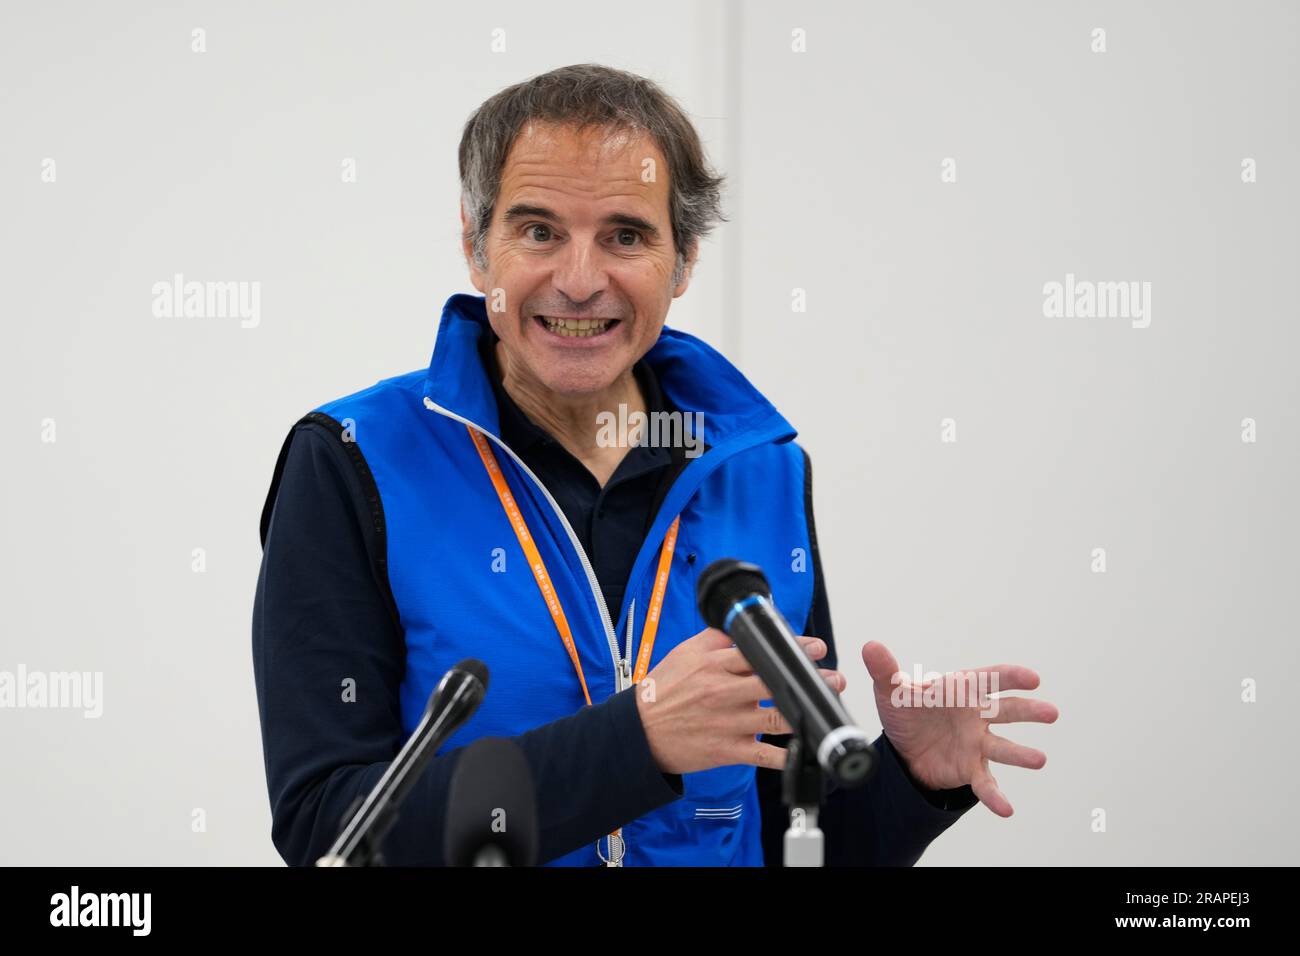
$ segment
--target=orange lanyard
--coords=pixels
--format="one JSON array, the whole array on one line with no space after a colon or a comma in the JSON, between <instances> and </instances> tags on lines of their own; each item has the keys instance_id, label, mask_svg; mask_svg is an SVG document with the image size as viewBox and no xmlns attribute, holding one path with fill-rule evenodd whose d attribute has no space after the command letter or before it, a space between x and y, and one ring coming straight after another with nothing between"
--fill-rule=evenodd
<instances>
[{"instance_id":1,"label":"orange lanyard","mask_svg":"<svg viewBox=\"0 0 1300 956\"><path fill-rule=\"evenodd\" d=\"M577 674L587 705L592 702L572 632L551 579L528 527L501 470L488 439L474 428L466 426L533 572L537 585ZM674 519L665 536L633 676L633 683L638 684L646 676L658 628L680 521L680 515Z\"/></svg>"},{"instance_id":2,"label":"orange lanyard","mask_svg":"<svg viewBox=\"0 0 1300 956\"><path fill-rule=\"evenodd\" d=\"M501 470L487 438L473 427L466 426L533 572L537 584L577 674L587 706L592 703L580 660L570 627L540 553ZM662 604L667 587L680 519L680 515L674 519L665 536L632 682L637 685L647 673L661 614ZM607 866L620 866L626 848L620 827L607 837L610 850L610 858L603 856L597 841L597 854Z\"/></svg>"}]
</instances>

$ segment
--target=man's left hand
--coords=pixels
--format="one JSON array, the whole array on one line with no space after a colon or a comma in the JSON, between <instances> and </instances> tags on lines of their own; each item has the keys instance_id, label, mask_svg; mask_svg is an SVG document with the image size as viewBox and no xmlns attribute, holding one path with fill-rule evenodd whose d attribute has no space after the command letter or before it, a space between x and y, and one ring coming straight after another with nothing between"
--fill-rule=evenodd
<instances>
[{"instance_id":1,"label":"man's left hand","mask_svg":"<svg viewBox=\"0 0 1300 956\"><path fill-rule=\"evenodd\" d=\"M873 680L875 700L884 731L916 780L930 789L949 789L970 784L976 797L998 816L1009 817L1014 811L989 769L989 761L1038 770L1046 764L1046 756L1042 751L1015 743L991 732L989 724L1023 722L1053 723L1060 711L1048 701L1024 697L988 697L1008 690L1033 690L1039 686L1039 676L1027 666L1001 665L950 673L918 685L900 671L896 658L883 644L873 641L862 646L862 658ZM963 696L956 695L960 684Z\"/></svg>"}]
</instances>

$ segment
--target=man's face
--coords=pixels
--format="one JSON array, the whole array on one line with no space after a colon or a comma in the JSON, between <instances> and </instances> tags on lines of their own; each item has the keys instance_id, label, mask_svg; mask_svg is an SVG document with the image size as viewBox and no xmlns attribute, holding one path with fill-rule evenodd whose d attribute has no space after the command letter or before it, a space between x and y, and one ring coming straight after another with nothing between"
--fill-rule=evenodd
<instances>
[{"instance_id":1,"label":"man's face","mask_svg":"<svg viewBox=\"0 0 1300 956\"><path fill-rule=\"evenodd\" d=\"M583 396L606 390L652 347L662 329L671 300L687 289L690 269L674 288L672 278L676 256L671 230L667 163L651 139L642 133L624 132L610 138L607 130L534 123L520 131L507 158L486 244L487 271L470 264L474 286L486 296L489 321L505 348L513 376L524 376L531 385L560 395Z\"/></svg>"}]
</instances>

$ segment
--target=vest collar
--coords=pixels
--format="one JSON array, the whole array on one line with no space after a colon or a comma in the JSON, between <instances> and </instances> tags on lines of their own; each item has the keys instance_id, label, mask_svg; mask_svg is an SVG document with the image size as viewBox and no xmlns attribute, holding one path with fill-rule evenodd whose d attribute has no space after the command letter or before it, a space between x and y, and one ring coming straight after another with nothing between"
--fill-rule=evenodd
<instances>
[{"instance_id":1,"label":"vest collar","mask_svg":"<svg viewBox=\"0 0 1300 956\"><path fill-rule=\"evenodd\" d=\"M756 388L730 362L701 339L666 325L645 358L673 406L682 411L702 414L703 440L716 449L722 445L732 450L772 441L787 441L795 437L796 430ZM451 296L443 307L433 355L425 381L425 398L500 438L500 426L495 397L477 350L481 335L491 335L485 297L459 293Z\"/></svg>"}]
</instances>

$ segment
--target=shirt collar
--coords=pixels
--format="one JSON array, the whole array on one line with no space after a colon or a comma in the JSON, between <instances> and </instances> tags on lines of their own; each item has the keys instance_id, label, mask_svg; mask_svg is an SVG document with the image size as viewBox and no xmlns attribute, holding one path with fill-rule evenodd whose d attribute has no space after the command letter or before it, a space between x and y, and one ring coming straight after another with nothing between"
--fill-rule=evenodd
<instances>
[{"instance_id":1,"label":"shirt collar","mask_svg":"<svg viewBox=\"0 0 1300 956\"><path fill-rule=\"evenodd\" d=\"M510 396L502 384L502 376L496 356L495 344L500 338L489 329L487 334L479 337L478 352L496 401L501 439L513 450L521 454L527 449L540 443L554 444L556 439L526 416ZM632 367L646 402L648 413L672 411L653 371L643 358ZM672 457L666 449L648 446L643 451L650 452L655 464L667 464Z\"/></svg>"}]
</instances>

